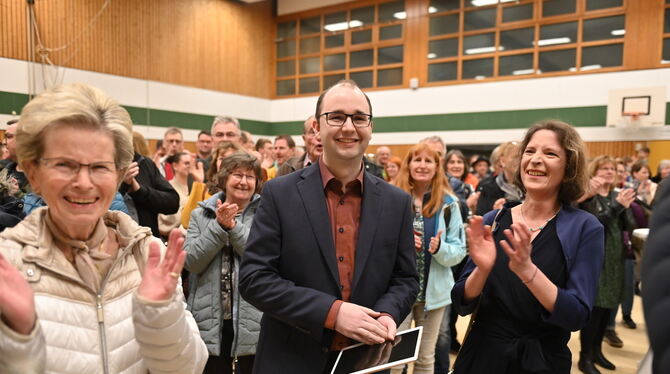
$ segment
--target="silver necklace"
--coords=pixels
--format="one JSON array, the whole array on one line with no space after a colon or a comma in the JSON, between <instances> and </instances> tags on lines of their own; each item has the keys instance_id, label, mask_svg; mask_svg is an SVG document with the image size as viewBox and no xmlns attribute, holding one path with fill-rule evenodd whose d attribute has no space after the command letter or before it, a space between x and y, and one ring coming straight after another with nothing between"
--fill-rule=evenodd
<instances>
[{"instance_id":1,"label":"silver necklace","mask_svg":"<svg viewBox=\"0 0 670 374\"><path fill-rule=\"evenodd\" d=\"M560 210L560 207L555 213L542 224L536 227L529 227L529 231L532 233L537 232L535 231L540 231L546 227L547 223L549 223L552 219L556 217L556 216ZM524 214L523 209L523 203L520 207L520 210L522 218L525 224L529 226Z\"/></svg>"}]
</instances>

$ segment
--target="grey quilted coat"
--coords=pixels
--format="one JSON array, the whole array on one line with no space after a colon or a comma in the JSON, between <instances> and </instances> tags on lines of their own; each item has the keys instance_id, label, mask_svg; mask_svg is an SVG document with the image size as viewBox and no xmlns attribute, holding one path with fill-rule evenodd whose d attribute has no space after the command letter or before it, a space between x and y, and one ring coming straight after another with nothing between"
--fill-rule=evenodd
<instances>
[{"instance_id":1,"label":"grey quilted coat","mask_svg":"<svg viewBox=\"0 0 670 374\"><path fill-rule=\"evenodd\" d=\"M242 299L238 290L238 278L239 264L244 252L247 239L253 218L260 201L260 195L255 195L239 217L234 228L228 232L216 220L215 212L217 199L225 200L224 192L220 192L200 203L198 208L192 212L184 246L187 253L185 268L190 272L189 285L188 307L197 322L201 336L207 347L209 354L217 356L228 353L221 352L221 328L222 324L221 297L221 266L222 258L221 249L230 244L234 250L233 299L233 324L235 335L230 357L242 356L255 354L260 328L261 312Z\"/></svg>"}]
</instances>

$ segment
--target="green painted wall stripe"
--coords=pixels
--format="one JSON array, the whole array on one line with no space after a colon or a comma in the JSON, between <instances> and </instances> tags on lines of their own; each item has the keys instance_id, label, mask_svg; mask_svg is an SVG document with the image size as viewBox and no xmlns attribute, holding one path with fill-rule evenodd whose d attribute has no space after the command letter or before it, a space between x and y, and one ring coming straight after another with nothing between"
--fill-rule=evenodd
<instances>
[{"instance_id":1,"label":"green painted wall stripe","mask_svg":"<svg viewBox=\"0 0 670 374\"><path fill-rule=\"evenodd\" d=\"M562 120L577 126L602 126L606 121L606 106L596 106L592 107L560 108L547 109L465 113L426 115L403 117L393 117L379 118L375 120L375 132L439 131L470 130L506 129L517 128L524 128L538 121L549 118Z\"/></svg>"},{"instance_id":2,"label":"green painted wall stripe","mask_svg":"<svg viewBox=\"0 0 670 374\"><path fill-rule=\"evenodd\" d=\"M28 101L28 95L24 94L15 93L7 92L0 91L0 113L5 114L12 114L12 111L16 112L17 114L20 113L22 108Z\"/></svg>"},{"instance_id":3,"label":"green painted wall stripe","mask_svg":"<svg viewBox=\"0 0 670 374\"><path fill-rule=\"evenodd\" d=\"M482 130L523 128L543 119L559 119L579 127L599 127L606 123L606 106L590 106L582 107L521 110L444 114L389 117L375 118L375 132L451 131L458 130ZM130 106L124 106L129 112L134 123L141 125L148 125L164 127L174 126L186 129L209 130L214 116L183 112L170 111ZM298 135L302 133L302 121L269 122L240 119L241 127L254 134L275 135L283 134ZM19 112L28 100L29 95L0 91L0 114L9 114L13 111ZM670 123L670 101L666 105L666 123Z\"/></svg>"}]
</instances>

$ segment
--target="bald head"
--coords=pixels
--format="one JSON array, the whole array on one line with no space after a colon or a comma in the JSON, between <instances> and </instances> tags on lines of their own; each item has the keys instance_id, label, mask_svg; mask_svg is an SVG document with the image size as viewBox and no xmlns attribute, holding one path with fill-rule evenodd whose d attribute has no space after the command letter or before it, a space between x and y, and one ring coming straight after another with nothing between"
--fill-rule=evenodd
<instances>
[{"instance_id":1,"label":"bald head","mask_svg":"<svg viewBox=\"0 0 670 374\"><path fill-rule=\"evenodd\" d=\"M383 166L387 166L386 165L392 156L392 154L390 148L386 146L381 146L377 148L376 153L376 159L377 163Z\"/></svg>"}]
</instances>

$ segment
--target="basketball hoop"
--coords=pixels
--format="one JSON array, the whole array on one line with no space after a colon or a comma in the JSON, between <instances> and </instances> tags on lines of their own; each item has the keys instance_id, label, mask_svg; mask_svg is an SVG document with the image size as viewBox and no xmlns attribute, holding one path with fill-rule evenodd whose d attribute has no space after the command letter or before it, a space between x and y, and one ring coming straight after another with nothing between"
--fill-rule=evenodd
<instances>
[{"instance_id":1,"label":"basketball hoop","mask_svg":"<svg viewBox=\"0 0 670 374\"><path fill-rule=\"evenodd\" d=\"M622 116L624 120L623 123L623 127L631 129L635 129L640 127L641 123L641 116L646 115L646 113L642 112L632 111L630 112L624 112L623 111Z\"/></svg>"}]
</instances>

